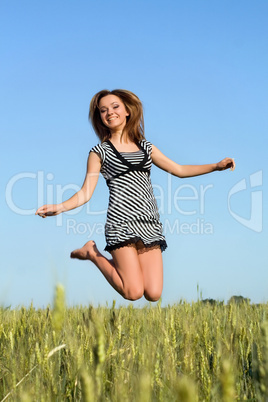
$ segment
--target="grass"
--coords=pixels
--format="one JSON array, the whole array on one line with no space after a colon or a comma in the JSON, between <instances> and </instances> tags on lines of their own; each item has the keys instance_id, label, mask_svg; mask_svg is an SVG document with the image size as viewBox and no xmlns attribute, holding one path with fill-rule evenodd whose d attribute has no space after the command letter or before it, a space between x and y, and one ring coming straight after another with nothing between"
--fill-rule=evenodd
<instances>
[{"instance_id":1,"label":"grass","mask_svg":"<svg viewBox=\"0 0 268 402\"><path fill-rule=\"evenodd\" d=\"M191 304L183 302L163 308L160 303L137 309L131 304L127 307L82 307L66 308L64 302L64 288L57 286L53 308L39 309L22 307L18 309L0 309L0 401L139 401L186 401L266 401L268 397L268 324L266 320L268 311L268 304L254 305L247 303L224 305L220 302L213 305L199 301Z\"/></svg>"}]
</instances>

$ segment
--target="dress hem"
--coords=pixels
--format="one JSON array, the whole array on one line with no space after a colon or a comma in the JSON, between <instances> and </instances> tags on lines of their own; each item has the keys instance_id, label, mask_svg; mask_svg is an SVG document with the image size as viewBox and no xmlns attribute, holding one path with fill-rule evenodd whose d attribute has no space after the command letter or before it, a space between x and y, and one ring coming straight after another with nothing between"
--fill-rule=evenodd
<instances>
[{"instance_id":1,"label":"dress hem","mask_svg":"<svg viewBox=\"0 0 268 402\"><path fill-rule=\"evenodd\" d=\"M113 245L107 245L104 250L110 252L117 249L127 246L131 244L135 244L139 242L140 241L142 242L145 248L150 248L159 245L162 253L167 247L167 244L165 240L160 240L149 243L146 244L140 237L135 237L121 242L119 242Z\"/></svg>"}]
</instances>

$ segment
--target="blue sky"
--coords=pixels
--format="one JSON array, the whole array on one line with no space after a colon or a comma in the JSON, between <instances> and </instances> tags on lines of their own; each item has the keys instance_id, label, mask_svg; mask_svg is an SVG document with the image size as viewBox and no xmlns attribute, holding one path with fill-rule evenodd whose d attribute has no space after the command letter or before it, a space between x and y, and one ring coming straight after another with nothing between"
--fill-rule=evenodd
<instances>
[{"instance_id":1,"label":"blue sky","mask_svg":"<svg viewBox=\"0 0 268 402\"><path fill-rule=\"evenodd\" d=\"M152 173L152 179L169 248L163 253L164 265L163 304L196 300L198 283L203 297L227 301L232 295L242 295L258 303L268 299L267 240L267 177L268 11L268 1L121 1L49 1L44 2L3 0L0 4L1 70L0 76L1 90L1 190L3 196L1 205L2 253L0 288L0 304L16 306L33 304L42 307L51 302L55 285L60 281L65 286L68 304L111 304L114 299L119 304L127 304L107 283L92 263L70 260L69 253L93 237L101 251L105 246L103 229L108 198L107 186L101 177L91 202L78 211L45 220L34 215L34 211L42 204L69 198L83 183L88 152L98 141L87 119L89 102L93 95L101 89L126 88L137 94L144 104L146 138L169 157L182 164L200 164L218 161L226 156L234 157L237 165L235 172L226 171L184 180L172 177L154 167ZM145 304L142 299L134 305Z\"/></svg>"}]
</instances>

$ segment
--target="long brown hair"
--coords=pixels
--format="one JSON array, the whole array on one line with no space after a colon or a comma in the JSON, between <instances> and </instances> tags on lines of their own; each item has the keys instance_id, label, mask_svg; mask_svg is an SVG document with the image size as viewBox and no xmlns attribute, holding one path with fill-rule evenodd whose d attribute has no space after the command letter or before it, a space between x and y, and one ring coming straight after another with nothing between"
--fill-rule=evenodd
<instances>
[{"instance_id":1,"label":"long brown hair","mask_svg":"<svg viewBox=\"0 0 268 402\"><path fill-rule=\"evenodd\" d=\"M126 125L123 131L127 133L128 137L135 142L140 141L145 138L144 135L144 128L143 109L142 104L139 98L133 93L127 90L117 89L111 91L107 90L103 90L94 95L90 103L89 115L89 119L91 122L95 132L102 142L110 138L111 134L109 128L104 125L102 121L100 116L99 105L100 99L108 95L114 95L121 99L125 106L126 110L129 114L126 119Z\"/></svg>"}]
</instances>

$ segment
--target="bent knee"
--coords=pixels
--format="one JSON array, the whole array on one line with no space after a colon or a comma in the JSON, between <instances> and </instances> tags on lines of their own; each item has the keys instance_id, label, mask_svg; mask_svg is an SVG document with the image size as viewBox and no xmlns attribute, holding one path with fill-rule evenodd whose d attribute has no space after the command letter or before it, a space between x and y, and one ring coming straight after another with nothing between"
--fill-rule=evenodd
<instances>
[{"instance_id":1,"label":"bent knee","mask_svg":"<svg viewBox=\"0 0 268 402\"><path fill-rule=\"evenodd\" d=\"M145 291L144 293L144 297L149 301L155 302L159 300L161 297L162 291L157 290L151 291Z\"/></svg>"},{"instance_id":2,"label":"bent knee","mask_svg":"<svg viewBox=\"0 0 268 402\"><path fill-rule=\"evenodd\" d=\"M142 296L143 298L144 290L145 289L137 287L139 288L130 288L125 290L123 295L125 299L132 301L134 301L140 299Z\"/></svg>"}]
</instances>

